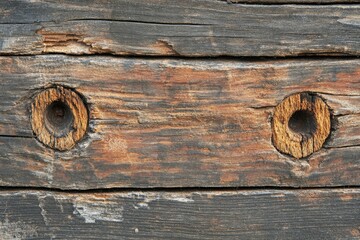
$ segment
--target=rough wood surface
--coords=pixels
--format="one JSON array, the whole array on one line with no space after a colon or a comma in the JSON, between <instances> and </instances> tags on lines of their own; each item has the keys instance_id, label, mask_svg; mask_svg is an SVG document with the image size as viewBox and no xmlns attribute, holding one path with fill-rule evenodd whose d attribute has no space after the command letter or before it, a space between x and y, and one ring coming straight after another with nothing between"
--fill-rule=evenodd
<instances>
[{"instance_id":1,"label":"rough wood surface","mask_svg":"<svg viewBox=\"0 0 360 240\"><path fill-rule=\"evenodd\" d=\"M146 59L126 59L110 57L76 57L51 55L28 57L0 57L0 84L0 181L2 186L40 186L77 189L123 187L267 186L329 186L358 185L360 181L360 117L360 60L303 60L257 61ZM274 109L286 96L303 91L317 92L332 110L334 116L331 135L322 149L308 157L299 160L277 152L271 141L271 119ZM34 97L45 88L55 84L62 85L75 89L86 98L90 113L89 130L84 139L70 151L58 152L44 146L34 138L30 122L30 109Z\"/></svg>"},{"instance_id":2,"label":"rough wood surface","mask_svg":"<svg viewBox=\"0 0 360 240\"><path fill-rule=\"evenodd\" d=\"M285 191L280 190L193 192L139 192L117 193L76 193L72 194L64 193L29 191L10 192L6 191L0 193L0 232L2 240L33 239L187 239L328 239L360 239L360 189L344 189L342 190L307 190Z\"/></svg>"},{"instance_id":3,"label":"rough wood surface","mask_svg":"<svg viewBox=\"0 0 360 240\"><path fill-rule=\"evenodd\" d=\"M356 4L322 5L262 5L228 4L224 1L208 0L168 0L164 1L156 0L140 1L128 0L120 1L116 0L66 1L10 1L2 0L0 4L0 54L30 54L53 53L86 54L147 55L185 56L288 56L311 55L360 55L360 20L359 16L360 6Z\"/></svg>"}]
</instances>

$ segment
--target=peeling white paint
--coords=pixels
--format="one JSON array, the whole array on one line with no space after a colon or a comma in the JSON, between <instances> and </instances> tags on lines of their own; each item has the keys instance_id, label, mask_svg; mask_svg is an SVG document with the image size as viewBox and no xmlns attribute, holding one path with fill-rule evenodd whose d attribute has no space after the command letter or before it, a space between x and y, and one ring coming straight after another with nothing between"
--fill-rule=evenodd
<instances>
[{"instance_id":1,"label":"peeling white paint","mask_svg":"<svg viewBox=\"0 0 360 240\"><path fill-rule=\"evenodd\" d=\"M123 221L123 207L113 203L110 204L106 202L94 202L96 203L88 202L75 202L74 206L74 210L73 212L74 214L82 217L85 221L85 223L94 223L97 221L121 222Z\"/></svg>"},{"instance_id":2,"label":"peeling white paint","mask_svg":"<svg viewBox=\"0 0 360 240\"><path fill-rule=\"evenodd\" d=\"M140 202L133 204L134 208L137 209L150 209L149 205L151 202L163 200L180 202L185 203L191 203L195 201L191 198L193 196L189 194L182 194L176 193L178 194L166 193L148 193L136 192L132 192L127 195L127 197L135 199L140 200Z\"/></svg>"},{"instance_id":3,"label":"peeling white paint","mask_svg":"<svg viewBox=\"0 0 360 240\"><path fill-rule=\"evenodd\" d=\"M41 214L43 218L45 225L48 226L49 224L48 218L47 217L47 213L45 209L45 200L46 196L42 196L38 198L39 202L39 206L41 210Z\"/></svg>"},{"instance_id":4,"label":"peeling white paint","mask_svg":"<svg viewBox=\"0 0 360 240\"><path fill-rule=\"evenodd\" d=\"M37 177L41 179L46 180L50 185L53 183L54 165L54 160L52 157L45 154L42 157L43 162L46 164L44 168L40 171L32 171L31 173Z\"/></svg>"},{"instance_id":5,"label":"peeling white paint","mask_svg":"<svg viewBox=\"0 0 360 240\"><path fill-rule=\"evenodd\" d=\"M135 209L149 209L149 207L148 203L144 202L141 202L133 205Z\"/></svg>"},{"instance_id":6,"label":"peeling white paint","mask_svg":"<svg viewBox=\"0 0 360 240\"><path fill-rule=\"evenodd\" d=\"M350 25L356 27L360 27L360 18L358 17L346 17L348 18L344 18L337 20L337 21L343 24Z\"/></svg>"},{"instance_id":7,"label":"peeling white paint","mask_svg":"<svg viewBox=\"0 0 360 240\"><path fill-rule=\"evenodd\" d=\"M179 202L188 203L194 202L194 200L190 198L182 197L173 197L170 199L167 200L175 201Z\"/></svg>"}]
</instances>

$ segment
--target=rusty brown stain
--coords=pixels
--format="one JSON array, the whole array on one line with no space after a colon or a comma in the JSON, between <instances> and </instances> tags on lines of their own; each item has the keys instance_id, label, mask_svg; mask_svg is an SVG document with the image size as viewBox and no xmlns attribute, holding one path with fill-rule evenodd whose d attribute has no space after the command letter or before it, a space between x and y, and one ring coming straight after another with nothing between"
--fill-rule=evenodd
<instances>
[{"instance_id":1,"label":"rusty brown stain","mask_svg":"<svg viewBox=\"0 0 360 240\"><path fill-rule=\"evenodd\" d=\"M320 201L324 201L323 193L320 191L307 191L300 193L296 195L298 198L300 203L303 204L314 203L318 203Z\"/></svg>"},{"instance_id":2,"label":"rusty brown stain","mask_svg":"<svg viewBox=\"0 0 360 240\"><path fill-rule=\"evenodd\" d=\"M351 194L340 194L340 199L343 201L351 201L353 199L353 195Z\"/></svg>"},{"instance_id":3,"label":"rusty brown stain","mask_svg":"<svg viewBox=\"0 0 360 240\"><path fill-rule=\"evenodd\" d=\"M230 173L224 172L226 173L222 173L220 177L220 182L221 184L225 184L233 182L237 182L239 179L239 174L237 173Z\"/></svg>"},{"instance_id":4,"label":"rusty brown stain","mask_svg":"<svg viewBox=\"0 0 360 240\"><path fill-rule=\"evenodd\" d=\"M155 43L149 46L149 49L152 49L154 55L180 55L175 49L172 43L171 44L169 40L157 40Z\"/></svg>"},{"instance_id":5,"label":"rusty brown stain","mask_svg":"<svg viewBox=\"0 0 360 240\"><path fill-rule=\"evenodd\" d=\"M74 54L78 55L83 54L108 53L115 53L108 47L113 42L110 40L97 38L93 38L85 36L81 34L77 34L68 32L53 32L42 28L36 31L36 33L42 36L43 52L46 53L59 53Z\"/></svg>"},{"instance_id":6,"label":"rusty brown stain","mask_svg":"<svg viewBox=\"0 0 360 240\"><path fill-rule=\"evenodd\" d=\"M347 80L347 82L357 84L357 85L359 84L360 76L360 67L356 67L352 72L340 72L336 74L336 78L339 79ZM353 89L350 88L350 90L355 90L355 88ZM344 87L346 87L346 85L341 86Z\"/></svg>"},{"instance_id":7,"label":"rusty brown stain","mask_svg":"<svg viewBox=\"0 0 360 240\"><path fill-rule=\"evenodd\" d=\"M351 231L351 235L354 237L360 237L360 226L357 228L353 228Z\"/></svg>"}]
</instances>

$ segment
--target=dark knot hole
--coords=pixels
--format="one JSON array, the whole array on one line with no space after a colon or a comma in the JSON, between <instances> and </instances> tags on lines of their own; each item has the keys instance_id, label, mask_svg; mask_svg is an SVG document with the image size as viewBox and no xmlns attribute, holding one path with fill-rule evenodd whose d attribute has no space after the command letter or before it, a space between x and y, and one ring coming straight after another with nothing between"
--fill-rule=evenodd
<instances>
[{"instance_id":1,"label":"dark knot hole","mask_svg":"<svg viewBox=\"0 0 360 240\"><path fill-rule=\"evenodd\" d=\"M300 110L293 113L289 120L288 125L291 130L297 133L304 135L311 135L315 133L317 127L316 124L316 120L313 112L312 112L308 110Z\"/></svg>"},{"instance_id":2,"label":"dark knot hole","mask_svg":"<svg viewBox=\"0 0 360 240\"><path fill-rule=\"evenodd\" d=\"M48 106L45 113L45 122L46 126L50 132L52 132L56 137L60 137L66 135L71 129L74 117L70 108L67 104L61 101L55 101Z\"/></svg>"}]
</instances>

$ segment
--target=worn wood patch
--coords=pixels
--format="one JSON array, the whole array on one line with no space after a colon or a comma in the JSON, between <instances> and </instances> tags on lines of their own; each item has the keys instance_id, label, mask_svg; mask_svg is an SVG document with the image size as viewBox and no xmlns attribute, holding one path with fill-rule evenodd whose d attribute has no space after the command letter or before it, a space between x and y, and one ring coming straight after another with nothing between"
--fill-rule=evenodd
<instances>
[{"instance_id":1,"label":"worn wood patch","mask_svg":"<svg viewBox=\"0 0 360 240\"><path fill-rule=\"evenodd\" d=\"M224 192L225 191L205 192L136 192L114 193L63 193L28 191L8 191L0 193L0 233L3 240L18 239L165 239L217 239L221 238L232 239L358 239L360 235L360 189L343 189L341 190L299 190L291 191L269 190Z\"/></svg>"},{"instance_id":2,"label":"worn wood patch","mask_svg":"<svg viewBox=\"0 0 360 240\"><path fill-rule=\"evenodd\" d=\"M53 53L80 54L150 55L173 56L288 56L311 55L360 55L360 20L359 16L360 6L355 4L343 5L264 5L229 4L223 1L209 0L178 0L120 1L115 0L99 1L75 1L43 2L18 0L16 1L2 1L0 7L0 54L30 54Z\"/></svg>"},{"instance_id":3,"label":"worn wood patch","mask_svg":"<svg viewBox=\"0 0 360 240\"><path fill-rule=\"evenodd\" d=\"M0 181L2 186L39 186L78 189L121 187L272 186L329 186L358 185L360 174L360 133L359 129L360 97L360 60L264 61L195 60L143 59L125 59L110 57L72 57L51 55L31 57L0 57L0 84ZM271 121L274 109L286 96L303 91L315 92L324 99L333 113L332 130L322 149L307 157L298 159L279 153L271 143L272 131ZM60 152L44 146L33 135L30 118L33 99L40 92L52 85L60 85L72 88L84 97L90 113L89 128L84 138L70 151Z\"/></svg>"}]
</instances>

